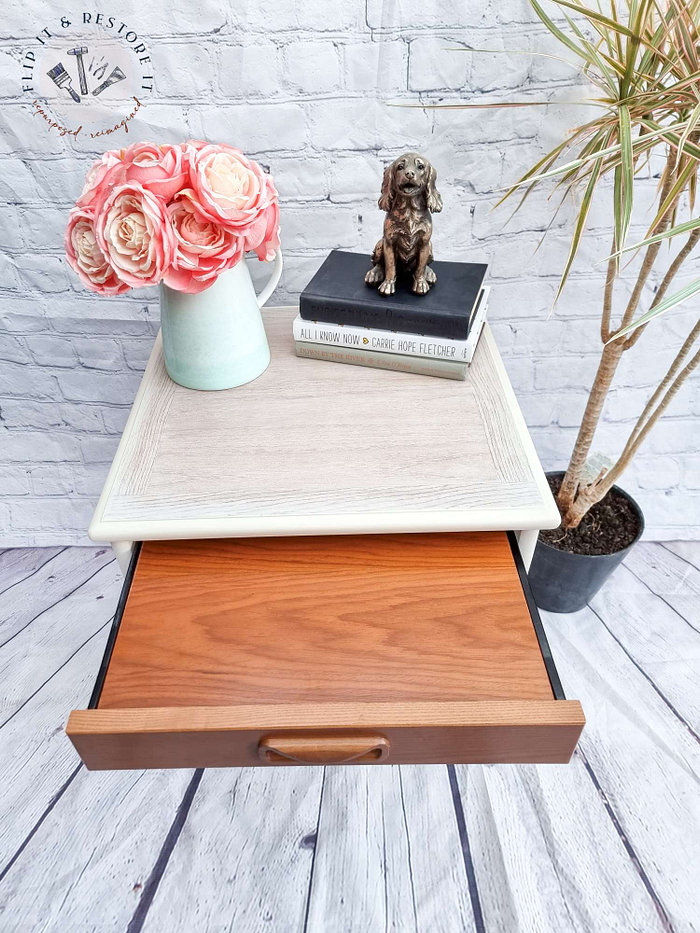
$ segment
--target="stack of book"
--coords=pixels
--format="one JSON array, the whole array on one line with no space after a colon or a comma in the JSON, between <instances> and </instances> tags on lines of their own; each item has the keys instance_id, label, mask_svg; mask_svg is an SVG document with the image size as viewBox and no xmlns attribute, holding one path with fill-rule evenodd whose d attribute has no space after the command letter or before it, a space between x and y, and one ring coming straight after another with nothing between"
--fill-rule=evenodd
<instances>
[{"instance_id":1,"label":"stack of book","mask_svg":"<svg viewBox=\"0 0 700 933\"><path fill-rule=\"evenodd\" d=\"M484 285L487 265L475 263L436 262L431 265L438 278L428 293L420 296L411 293L411 278L398 279L395 295L385 296L363 282L369 266L367 255L333 250L300 297L300 311L294 323L295 354L301 357L463 380L471 363L488 310L489 287Z\"/></svg>"}]
</instances>

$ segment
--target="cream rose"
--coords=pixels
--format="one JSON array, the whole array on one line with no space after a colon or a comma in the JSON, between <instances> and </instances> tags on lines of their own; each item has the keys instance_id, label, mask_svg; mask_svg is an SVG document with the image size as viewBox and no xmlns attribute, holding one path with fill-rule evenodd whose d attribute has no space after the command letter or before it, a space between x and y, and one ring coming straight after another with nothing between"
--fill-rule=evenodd
<instances>
[{"instance_id":1,"label":"cream rose","mask_svg":"<svg viewBox=\"0 0 700 933\"><path fill-rule=\"evenodd\" d=\"M254 161L246 158L238 149L225 145L203 145L197 141L192 141L186 148L189 167L190 186L195 193L200 211L205 218L245 236L247 229L256 225L270 204L274 187L270 188L261 167Z\"/></svg>"},{"instance_id":2,"label":"cream rose","mask_svg":"<svg viewBox=\"0 0 700 933\"><path fill-rule=\"evenodd\" d=\"M85 286L92 291L104 295L116 295L129 290L129 285L119 279L114 269L107 259L97 243L94 225L94 214L90 211L76 207L70 213L64 241L67 259L70 265L76 272Z\"/></svg>"},{"instance_id":3,"label":"cream rose","mask_svg":"<svg viewBox=\"0 0 700 933\"><path fill-rule=\"evenodd\" d=\"M159 283L165 274L173 258L175 247L175 238L167 211L162 201L138 184L133 182L119 186L111 192L102 205L95 219L96 238L99 247L114 267L120 279L133 287L152 285Z\"/></svg>"}]
</instances>

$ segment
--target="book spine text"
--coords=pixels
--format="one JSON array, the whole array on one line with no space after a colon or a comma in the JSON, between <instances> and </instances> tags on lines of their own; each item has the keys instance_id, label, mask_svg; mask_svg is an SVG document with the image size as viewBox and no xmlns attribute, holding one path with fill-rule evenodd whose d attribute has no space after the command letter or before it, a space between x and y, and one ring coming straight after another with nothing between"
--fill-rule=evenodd
<instances>
[{"instance_id":1,"label":"book spine text","mask_svg":"<svg viewBox=\"0 0 700 933\"><path fill-rule=\"evenodd\" d=\"M397 354L345 347L336 347L295 340L296 355L301 357L404 372L464 381L468 367L466 363L407 356Z\"/></svg>"},{"instance_id":2,"label":"book spine text","mask_svg":"<svg viewBox=\"0 0 700 933\"><path fill-rule=\"evenodd\" d=\"M360 349L440 360L468 362L468 353L469 341L459 341L345 325L309 321L297 316L293 326L294 338L299 341L355 349Z\"/></svg>"}]
</instances>

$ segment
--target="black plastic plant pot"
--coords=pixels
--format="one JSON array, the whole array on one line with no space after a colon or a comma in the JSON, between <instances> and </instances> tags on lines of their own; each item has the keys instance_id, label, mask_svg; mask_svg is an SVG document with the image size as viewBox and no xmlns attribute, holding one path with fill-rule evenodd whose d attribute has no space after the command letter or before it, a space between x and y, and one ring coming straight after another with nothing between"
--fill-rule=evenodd
<instances>
[{"instance_id":1,"label":"black plastic plant pot","mask_svg":"<svg viewBox=\"0 0 700 933\"><path fill-rule=\"evenodd\" d=\"M531 589L538 608L557 613L567 613L581 610L595 594L641 538L644 530L644 517L639 505L632 497L617 486L612 486L615 490L629 501L638 519L639 527L634 540L624 549L608 555L587 555L571 553L559 550L538 539L528 576ZM546 474L552 477L563 477L563 472Z\"/></svg>"}]
</instances>

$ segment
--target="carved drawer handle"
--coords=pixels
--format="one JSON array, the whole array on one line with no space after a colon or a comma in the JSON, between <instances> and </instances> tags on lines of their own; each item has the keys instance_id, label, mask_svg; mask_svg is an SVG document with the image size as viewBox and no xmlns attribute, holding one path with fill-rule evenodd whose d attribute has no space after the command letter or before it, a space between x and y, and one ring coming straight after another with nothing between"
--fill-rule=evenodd
<instances>
[{"instance_id":1,"label":"carved drawer handle","mask_svg":"<svg viewBox=\"0 0 700 933\"><path fill-rule=\"evenodd\" d=\"M316 735L302 735L266 736L259 741L258 751L260 758L268 764L350 764L377 763L386 759L389 753L390 745L389 740L379 734L346 736Z\"/></svg>"}]
</instances>

